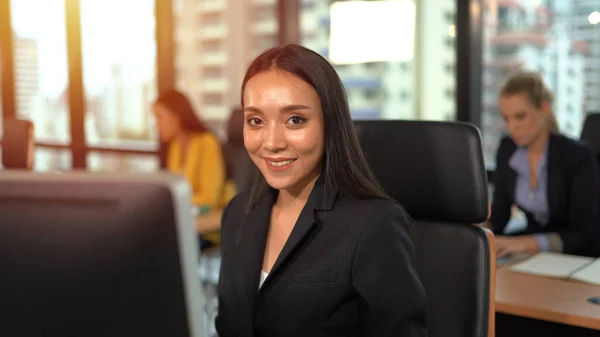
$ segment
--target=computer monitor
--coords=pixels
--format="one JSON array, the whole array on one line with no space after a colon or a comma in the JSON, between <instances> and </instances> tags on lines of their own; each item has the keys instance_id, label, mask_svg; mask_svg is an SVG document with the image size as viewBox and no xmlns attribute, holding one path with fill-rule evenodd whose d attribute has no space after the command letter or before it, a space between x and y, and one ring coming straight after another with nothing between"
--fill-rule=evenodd
<instances>
[{"instance_id":1,"label":"computer monitor","mask_svg":"<svg viewBox=\"0 0 600 337\"><path fill-rule=\"evenodd\" d=\"M205 337L204 299L197 273L198 249L191 211L190 192L187 183L181 178L166 174L143 175L135 174L65 173L61 174L0 171L0 336L188 336Z\"/></svg>"}]
</instances>

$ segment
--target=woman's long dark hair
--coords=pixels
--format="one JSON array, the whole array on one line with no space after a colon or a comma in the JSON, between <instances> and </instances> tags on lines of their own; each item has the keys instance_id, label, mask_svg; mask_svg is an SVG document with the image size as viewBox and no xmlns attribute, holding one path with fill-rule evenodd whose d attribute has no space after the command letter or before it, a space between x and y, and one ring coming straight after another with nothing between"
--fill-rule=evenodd
<instances>
[{"instance_id":1,"label":"woman's long dark hair","mask_svg":"<svg viewBox=\"0 0 600 337\"><path fill-rule=\"evenodd\" d=\"M183 129L188 132L201 133L209 131L205 124L198 117L194 109L186 95L175 89L170 89L161 93L155 101L154 104L159 104L163 106L176 116L180 122Z\"/></svg>"},{"instance_id":2,"label":"woman's long dark hair","mask_svg":"<svg viewBox=\"0 0 600 337\"><path fill-rule=\"evenodd\" d=\"M273 48L264 52L254 60L247 70L241 89L243 106L243 95L247 82L254 76L259 73L274 69L284 70L298 77L313 87L319 96L324 118L324 138L325 146L323 162L323 173L325 177L325 189L337 188L342 193L358 198L376 198L391 199L377 181L371 171L361 150L349 110L346 93L341 80L334 69L327 60L315 52L299 45L290 44ZM258 183L253 186L247 211L251 209L266 190L268 186L262 174Z\"/></svg>"},{"instance_id":3,"label":"woman's long dark hair","mask_svg":"<svg viewBox=\"0 0 600 337\"><path fill-rule=\"evenodd\" d=\"M175 89L168 89L160 94L158 98L155 100L154 104L159 104L166 108L177 117L180 122L181 126L186 132L193 133L199 133L212 132L197 115L190 101L185 94ZM160 153L162 161L166 162L166 157L168 149L167 144L161 144L161 153ZM227 180L232 177L232 169L226 159L222 158L225 162ZM222 155L224 156L224 150L221 148Z\"/></svg>"}]
</instances>

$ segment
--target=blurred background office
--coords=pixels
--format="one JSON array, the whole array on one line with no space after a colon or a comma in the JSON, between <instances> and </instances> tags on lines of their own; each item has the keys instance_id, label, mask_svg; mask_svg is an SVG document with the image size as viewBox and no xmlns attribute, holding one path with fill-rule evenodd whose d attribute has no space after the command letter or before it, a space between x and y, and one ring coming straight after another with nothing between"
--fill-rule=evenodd
<instances>
[{"instance_id":1,"label":"blurred background office","mask_svg":"<svg viewBox=\"0 0 600 337\"><path fill-rule=\"evenodd\" d=\"M3 0L0 11L3 103L0 112L4 118L16 117L32 121L36 126L35 169L40 171L84 168L95 171L154 171L161 166L158 152L158 138L151 110L152 102L162 89L177 87L189 96L196 110L221 139L225 139L225 123L232 107L239 103L239 84L247 63L263 49L282 43L298 42L328 57L332 51L336 22L328 0L251 0L240 3L229 0L132 0L128 1L60 0ZM504 128L497 109L497 92L506 76L518 70L539 71L556 96L555 108L560 128L566 135L577 138L587 113L600 110L600 5L598 0L406 0L414 10L403 19L415 22L413 30L388 31L374 16L362 15L352 19L363 31L378 26L377 44L401 44L412 51L399 60L388 60L336 65L348 92L353 117L357 119L412 119L469 121L481 127L484 140L486 164L493 171L495 151Z\"/></svg>"},{"instance_id":2,"label":"blurred background office","mask_svg":"<svg viewBox=\"0 0 600 337\"><path fill-rule=\"evenodd\" d=\"M494 176L496 151L506 130L498 106L498 95L506 78L521 71L538 72L554 95L553 107L561 134L579 140L587 116L600 112L600 0L381 0L377 6L364 6L377 1L283 0L0 0L0 151L7 152L8 139L2 128L16 120L32 124L34 144L20 146L19 158L27 158L27 151L33 151L33 171L67 171L71 170L149 172L167 169L167 149L160 141L152 105L162 92L175 89L185 94L200 119L221 143L227 176L239 192L250 185L254 169L244 152L241 132L240 85L249 62L267 48L288 43L299 43L330 59L345 85L353 119L463 121L479 126L483 140L485 162L489 178ZM213 222L197 225L198 233L218 232L220 214L216 211ZM218 280L218 256L214 266L207 267L204 281L213 286ZM522 225L524 216L515 210L509 227ZM589 128L588 134L600 133Z\"/></svg>"}]
</instances>

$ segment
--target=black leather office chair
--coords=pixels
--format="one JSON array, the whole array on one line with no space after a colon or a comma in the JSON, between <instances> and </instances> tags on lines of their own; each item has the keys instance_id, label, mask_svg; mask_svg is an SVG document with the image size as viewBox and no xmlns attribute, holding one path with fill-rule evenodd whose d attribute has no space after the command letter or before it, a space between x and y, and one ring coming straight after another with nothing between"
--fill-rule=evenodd
<instances>
[{"instance_id":1,"label":"black leather office chair","mask_svg":"<svg viewBox=\"0 0 600 337\"><path fill-rule=\"evenodd\" d=\"M228 171L236 186L237 191L241 192L250 188L255 181L258 170L250 158L244 146L243 135L244 113L241 108L233 108L226 125L227 142L224 145L223 149Z\"/></svg>"},{"instance_id":2,"label":"black leather office chair","mask_svg":"<svg viewBox=\"0 0 600 337\"><path fill-rule=\"evenodd\" d=\"M592 148L596 156L598 163L600 163L600 112L590 112L586 118L583 127L580 139L587 144ZM596 257L600 256L600 231L592 236L595 243L588 254Z\"/></svg>"},{"instance_id":3,"label":"black leather office chair","mask_svg":"<svg viewBox=\"0 0 600 337\"><path fill-rule=\"evenodd\" d=\"M584 123L580 139L592 147L600 161L600 112L596 112L588 114Z\"/></svg>"},{"instance_id":4,"label":"black leather office chair","mask_svg":"<svg viewBox=\"0 0 600 337\"><path fill-rule=\"evenodd\" d=\"M372 171L385 190L405 208L416 223L413 233L416 249L417 267L428 297L428 337L481 337L494 336L495 253L493 234L489 230L473 225L487 220L489 211L487 184L480 133L474 126L462 123L411 121L355 121L361 145Z\"/></svg>"}]
</instances>

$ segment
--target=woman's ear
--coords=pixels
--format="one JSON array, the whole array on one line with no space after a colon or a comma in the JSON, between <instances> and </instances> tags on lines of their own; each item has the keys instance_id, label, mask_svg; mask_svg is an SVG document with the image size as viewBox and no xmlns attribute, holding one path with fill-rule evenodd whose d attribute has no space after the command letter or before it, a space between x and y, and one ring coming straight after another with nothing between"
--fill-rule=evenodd
<instances>
[{"instance_id":1,"label":"woman's ear","mask_svg":"<svg viewBox=\"0 0 600 337\"><path fill-rule=\"evenodd\" d=\"M540 110L542 114L544 117L548 117L551 112L551 107L550 103L546 101L542 101L540 108Z\"/></svg>"}]
</instances>

